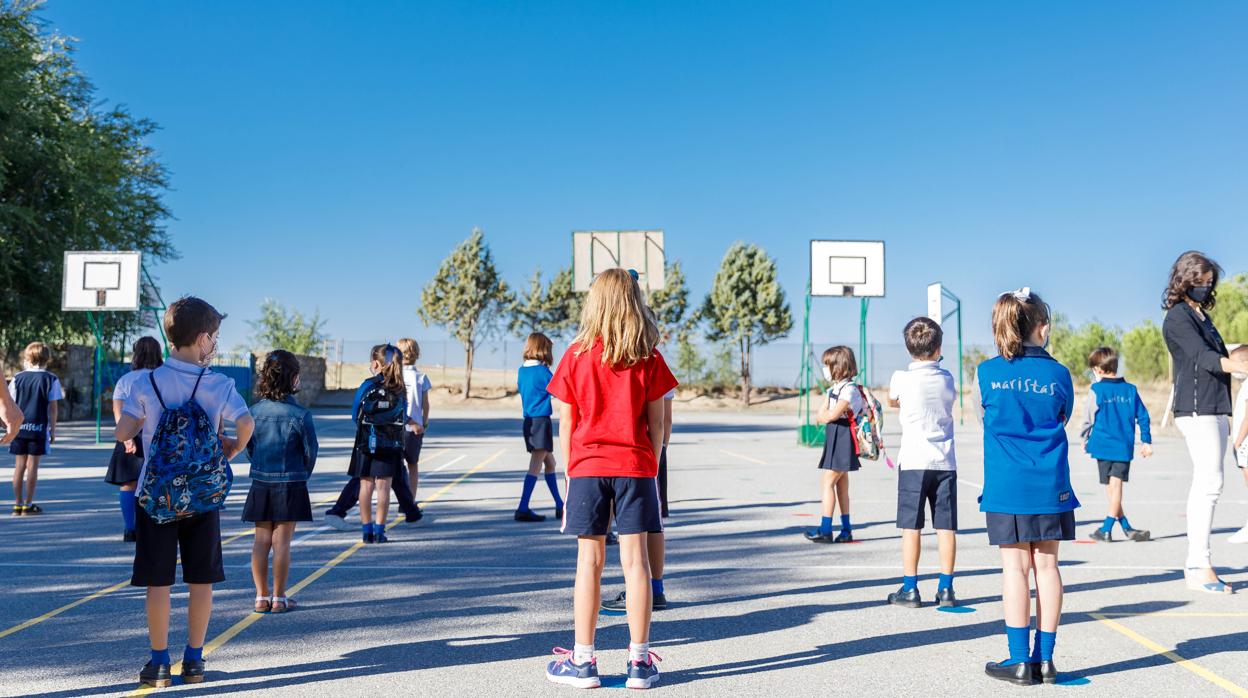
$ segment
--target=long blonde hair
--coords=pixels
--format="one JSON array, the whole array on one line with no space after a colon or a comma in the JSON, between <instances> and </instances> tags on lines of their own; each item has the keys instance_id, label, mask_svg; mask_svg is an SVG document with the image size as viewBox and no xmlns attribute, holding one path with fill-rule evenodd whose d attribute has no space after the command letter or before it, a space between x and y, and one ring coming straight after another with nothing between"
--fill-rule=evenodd
<instances>
[{"instance_id":1,"label":"long blonde hair","mask_svg":"<svg viewBox=\"0 0 1248 698\"><path fill-rule=\"evenodd\" d=\"M1009 360L1022 355L1024 342L1029 338L1036 327L1050 323L1050 314L1048 305L1036 294L1026 288L1018 291L1001 294L994 305L992 313L992 325L995 343L1002 357Z\"/></svg>"},{"instance_id":2,"label":"long blonde hair","mask_svg":"<svg viewBox=\"0 0 1248 698\"><path fill-rule=\"evenodd\" d=\"M600 340L603 345L602 364L610 366L630 366L650 358L659 339L659 331L653 315L645 305L639 285L625 269L613 268L600 273L592 283L583 308L578 333L573 341L577 354L590 350L595 342Z\"/></svg>"}]
</instances>

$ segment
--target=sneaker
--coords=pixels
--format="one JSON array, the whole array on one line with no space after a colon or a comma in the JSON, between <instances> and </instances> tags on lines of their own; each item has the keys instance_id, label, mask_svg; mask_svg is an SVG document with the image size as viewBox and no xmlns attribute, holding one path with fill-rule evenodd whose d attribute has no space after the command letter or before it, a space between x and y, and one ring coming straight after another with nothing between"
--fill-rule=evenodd
<instances>
[{"instance_id":1,"label":"sneaker","mask_svg":"<svg viewBox=\"0 0 1248 698\"><path fill-rule=\"evenodd\" d=\"M153 664L150 660L141 670L139 678L142 685L158 688L169 687L172 683L170 668L170 664Z\"/></svg>"},{"instance_id":2,"label":"sneaker","mask_svg":"<svg viewBox=\"0 0 1248 698\"><path fill-rule=\"evenodd\" d=\"M23 515L25 511L24 505L19 504L15 504L12 508L12 516L18 516Z\"/></svg>"},{"instance_id":3,"label":"sneaker","mask_svg":"<svg viewBox=\"0 0 1248 698\"><path fill-rule=\"evenodd\" d=\"M621 591L614 599L603 602L601 606L604 610L621 611L626 611L626 592ZM652 594L652 611L667 610L668 604L665 594Z\"/></svg>"},{"instance_id":4,"label":"sneaker","mask_svg":"<svg viewBox=\"0 0 1248 698\"><path fill-rule=\"evenodd\" d=\"M423 510L421 510L418 505L414 512L410 514L405 514L405 523L415 523L420 521L424 516Z\"/></svg>"},{"instance_id":5,"label":"sneaker","mask_svg":"<svg viewBox=\"0 0 1248 698\"><path fill-rule=\"evenodd\" d=\"M1123 529L1124 536L1128 539L1135 542L1143 542L1151 540L1151 532L1148 530L1131 528L1133 529Z\"/></svg>"},{"instance_id":6,"label":"sneaker","mask_svg":"<svg viewBox=\"0 0 1248 698\"><path fill-rule=\"evenodd\" d=\"M852 543L853 539L852 532L846 531L842 529L841 531L832 542L835 543Z\"/></svg>"},{"instance_id":7,"label":"sneaker","mask_svg":"<svg viewBox=\"0 0 1248 698\"><path fill-rule=\"evenodd\" d=\"M952 587L947 587L937 590L936 599L938 608L958 607L958 602L956 596Z\"/></svg>"},{"instance_id":8,"label":"sneaker","mask_svg":"<svg viewBox=\"0 0 1248 698\"><path fill-rule=\"evenodd\" d=\"M608 532L605 538L605 544L609 546L616 545L620 544L618 538L614 533Z\"/></svg>"},{"instance_id":9,"label":"sneaker","mask_svg":"<svg viewBox=\"0 0 1248 698\"><path fill-rule=\"evenodd\" d=\"M834 539L831 533L825 534L821 533L819 529L812 529L805 532L804 537L809 541L815 543L829 544L834 542Z\"/></svg>"},{"instance_id":10,"label":"sneaker","mask_svg":"<svg viewBox=\"0 0 1248 698\"><path fill-rule=\"evenodd\" d=\"M123 542L133 543L137 541L136 532L133 530L125 530L123 533Z\"/></svg>"},{"instance_id":11,"label":"sneaker","mask_svg":"<svg viewBox=\"0 0 1248 698\"><path fill-rule=\"evenodd\" d=\"M42 513L43 510L37 504L29 503L24 508L24 515L29 515Z\"/></svg>"},{"instance_id":12,"label":"sneaker","mask_svg":"<svg viewBox=\"0 0 1248 698\"><path fill-rule=\"evenodd\" d=\"M646 662L634 661L628 661L628 677L626 681L626 688L633 689L649 689L659 681L659 672L656 661L663 661L660 656L651 651L648 655Z\"/></svg>"},{"instance_id":13,"label":"sneaker","mask_svg":"<svg viewBox=\"0 0 1248 698\"><path fill-rule=\"evenodd\" d=\"M545 516L529 510L517 510L514 514L514 520L518 522L540 522L545 520Z\"/></svg>"},{"instance_id":14,"label":"sneaker","mask_svg":"<svg viewBox=\"0 0 1248 698\"><path fill-rule=\"evenodd\" d=\"M575 664L572 659L572 651L557 646L552 651L556 658L549 663L546 672L546 677L551 682L568 685L578 688L596 688L601 686L595 658L583 664Z\"/></svg>"},{"instance_id":15,"label":"sneaker","mask_svg":"<svg viewBox=\"0 0 1248 698\"><path fill-rule=\"evenodd\" d=\"M203 659L189 661L183 659L181 670L182 683L187 684L195 684L204 682L205 668L205 663Z\"/></svg>"},{"instance_id":16,"label":"sneaker","mask_svg":"<svg viewBox=\"0 0 1248 698\"><path fill-rule=\"evenodd\" d=\"M357 527L345 521L345 516L332 512L326 512L324 519L326 524L339 531L350 531Z\"/></svg>"},{"instance_id":17,"label":"sneaker","mask_svg":"<svg viewBox=\"0 0 1248 698\"><path fill-rule=\"evenodd\" d=\"M1101 542L1112 542L1112 531L1107 531L1099 528L1095 530L1088 536L1090 540Z\"/></svg>"},{"instance_id":18,"label":"sneaker","mask_svg":"<svg viewBox=\"0 0 1248 698\"><path fill-rule=\"evenodd\" d=\"M897 591L889 594L887 600L889 604L909 608L920 608L922 604L921 598L917 587L909 590L901 588Z\"/></svg>"},{"instance_id":19,"label":"sneaker","mask_svg":"<svg viewBox=\"0 0 1248 698\"><path fill-rule=\"evenodd\" d=\"M1248 526L1242 528L1228 539L1228 542L1234 544L1248 544Z\"/></svg>"}]
</instances>

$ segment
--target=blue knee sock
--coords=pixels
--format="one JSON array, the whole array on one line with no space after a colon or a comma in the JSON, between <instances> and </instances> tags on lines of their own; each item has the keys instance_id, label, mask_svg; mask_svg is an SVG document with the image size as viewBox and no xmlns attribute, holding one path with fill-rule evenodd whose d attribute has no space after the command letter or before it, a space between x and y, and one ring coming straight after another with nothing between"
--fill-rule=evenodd
<instances>
[{"instance_id":1,"label":"blue knee sock","mask_svg":"<svg viewBox=\"0 0 1248 698\"><path fill-rule=\"evenodd\" d=\"M662 579L651 579L652 591L652 595L659 595L664 594L664 585Z\"/></svg>"},{"instance_id":2,"label":"blue knee sock","mask_svg":"<svg viewBox=\"0 0 1248 698\"><path fill-rule=\"evenodd\" d=\"M846 514L842 514L840 518L841 522L841 532L846 533L852 532L852 527L850 521L850 515Z\"/></svg>"},{"instance_id":3,"label":"blue knee sock","mask_svg":"<svg viewBox=\"0 0 1248 698\"><path fill-rule=\"evenodd\" d=\"M202 660L203 651L203 647L195 648L187 645L184 651L183 662L198 661Z\"/></svg>"},{"instance_id":4,"label":"blue knee sock","mask_svg":"<svg viewBox=\"0 0 1248 698\"><path fill-rule=\"evenodd\" d=\"M826 536L830 536L832 532L832 517L825 516L821 518L819 530L820 534Z\"/></svg>"},{"instance_id":5,"label":"blue knee sock","mask_svg":"<svg viewBox=\"0 0 1248 698\"><path fill-rule=\"evenodd\" d=\"M1040 630L1037 628L1034 634L1034 641L1031 647L1030 655L1028 661L1031 663L1039 663L1041 660L1040 656L1041 652Z\"/></svg>"},{"instance_id":6,"label":"blue knee sock","mask_svg":"<svg viewBox=\"0 0 1248 698\"><path fill-rule=\"evenodd\" d=\"M902 591L909 591L917 588L917 576L903 576L902 587Z\"/></svg>"},{"instance_id":7,"label":"blue knee sock","mask_svg":"<svg viewBox=\"0 0 1248 698\"><path fill-rule=\"evenodd\" d=\"M938 587L938 591L949 588L950 590L953 585L953 574L942 574L939 575Z\"/></svg>"},{"instance_id":8,"label":"blue knee sock","mask_svg":"<svg viewBox=\"0 0 1248 698\"><path fill-rule=\"evenodd\" d=\"M1051 661L1053 658L1056 636L1056 632L1052 632L1038 631L1037 636L1039 647L1040 661Z\"/></svg>"},{"instance_id":9,"label":"blue knee sock","mask_svg":"<svg viewBox=\"0 0 1248 698\"><path fill-rule=\"evenodd\" d=\"M554 501L557 509L562 509L564 504L559 491L558 477L557 473L546 473L544 478Z\"/></svg>"},{"instance_id":10,"label":"blue knee sock","mask_svg":"<svg viewBox=\"0 0 1248 698\"><path fill-rule=\"evenodd\" d=\"M517 511L529 511L531 497L537 480L536 476L527 473L524 478L523 489L519 505Z\"/></svg>"},{"instance_id":11,"label":"blue knee sock","mask_svg":"<svg viewBox=\"0 0 1248 698\"><path fill-rule=\"evenodd\" d=\"M1117 520L1123 531L1133 530L1126 516L1125 515L1117 519ZM1113 521L1108 519L1109 527L1112 531Z\"/></svg>"},{"instance_id":12,"label":"blue knee sock","mask_svg":"<svg viewBox=\"0 0 1248 698\"><path fill-rule=\"evenodd\" d=\"M136 515L135 510L135 505L136 499L134 491L119 490L119 505L123 519L125 531L131 531L135 530Z\"/></svg>"},{"instance_id":13,"label":"blue knee sock","mask_svg":"<svg viewBox=\"0 0 1248 698\"><path fill-rule=\"evenodd\" d=\"M160 650L151 649L151 663L155 665L166 665L171 664L171 659L167 648Z\"/></svg>"},{"instance_id":14,"label":"blue knee sock","mask_svg":"<svg viewBox=\"0 0 1248 698\"><path fill-rule=\"evenodd\" d=\"M1112 532L1115 522L1115 518L1111 516L1108 516L1104 518L1100 531L1107 533Z\"/></svg>"},{"instance_id":15,"label":"blue knee sock","mask_svg":"<svg viewBox=\"0 0 1248 698\"><path fill-rule=\"evenodd\" d=\"M373 533L378 536L382 535L385 531L385 525L378 523L373 523L372 526Z\"/></svg>"},{"instance_id":16,"label":"blue knee sock","mask_svg":"<svg viewBox=\"0 0 1248 698\"><path fill-rule=\"evenodd\" d=\"M371 523L362 524L362 533L365 535L371 535L373 532L373 527Z\"/></svg>"},{"instance_id":17,"label":"blue knee sock","mask_svg":"<svg viewBox=\"0 0 1248 698\"><path fill-rule=\"evenodd\" d=\"M1009 652L1009 659L1001 664L1004 665L1011 665L1028 661L1029 649L1028 643L1029 635L1029 627L1012 627L1008 625L1005 627Z\"/></svg>"}]
</instances>

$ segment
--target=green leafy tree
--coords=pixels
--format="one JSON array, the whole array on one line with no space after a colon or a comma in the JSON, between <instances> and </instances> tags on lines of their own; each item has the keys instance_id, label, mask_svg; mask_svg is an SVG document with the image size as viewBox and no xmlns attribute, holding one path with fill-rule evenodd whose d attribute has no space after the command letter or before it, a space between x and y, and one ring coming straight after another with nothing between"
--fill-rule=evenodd
<instances>
[{"instance_id":1,"label":"green leafy tree","mask_svg":"<svg viewBox=\"0 0 1248 698\"><path fill-rule=\"evenodd\" d=\"M476 348L479 342L497 331L506 312L514 302L514 296L505 281L501 279L489 248L479 228L474 228L472 234L455 248L441 263L437 272L422 291L418 314L426 325L434 324L444 327L463 345L465 352L465 376L463 390L465 400L470 396L471 380Z\"/></svg>"},{"instance_id":2,"label":"green leafy tree","mask_svg":"<svg viewBox=\"0 0 1248 698\"><path fill-rule=\"evenodd\" d=\"M792 315L777 277L775 261L756 245L737 242L728 249L715 276L710 293L705 298L700 315L707 327L706 338L711 342L734 342L739 356L739 375L742 403L748 407L751 394L752 347L766 344L787 334L792 326Z\"/></svg>"},{"instance_id":3,"label":"green leafy tree","mask_svg":"<svg viewBox=\"0 0 1248 698\"><path fill-rule=\"evenodd\" d=\"M660 330L660 336L664 342L677 335L685 328L688 312L689 289L680 262L676 261L665 268L664 288L650 292L647 302L654 314Z\"/></svg>"},{"instance_id":4,"label":"green leafy tree","mask_svg":"<svg viewBox=\"0 0 1248 698\"><path fill-rule=\"evenodd\" d=\"M34 338L49 342L84 341L90 334L85 313L61 313L59 287L63 274L64 250L137 250L144 254L147 265L177 256L163 224L170 215L162 198L168 186L167 172L146 140L157 128L153 122L133 117L124 108L107 106L73 60L71 40L44 29L36 13L39 2L19 0L0 0L0 248L0 348L10 354ZM114 347L143 329L140 313L102 313L106 344Z\"/></svg>"},{"instance_id":5,"label":"green leafy tree","mask_svg":"<svg viewBox=\"0 0 1248 698\"><path fill-rule=\"evenodd\" d=\"M1161 328L1151 320L1147 320L1126 332L1121 336L1122 354L1125 371L1134 382L1156 381L1166 378L1168 371L1169 352L1165 344Z\"/></svg>"},{"instance_id":6,"label":"green leafy tree","mask_svg":"<svg viewBox=\"0 0 1248 698\"><path fill-rule=\"evenodd\" d=\"M1232 344L1248 343L1248 273L1241 273L1218 284L1217 293L1217 302L1210 315L1225 341Z\"/></svg>"},{"instance_id":7,"label":"green leafy tree","mask_svg":"<svg viewBox=\"0 0 1248 698\"><path fill-rule=\"evenodd\" d=\"M517 294L507 309L508 321L508 330L517 336L524 337L531 333L544 331L548 312L546 290L542 284L540 267L535 270L530 278L527 291L521 294Z\"/></svg>"},{"instance_id":8,"label":"green leafy tree","mask_svg":"<svg viewBox=\"0 0 1248 698\"><path fill-rule=\"evenodd\" d=\"M325 322L316 311L310 318L305 318L301 311L288 309L276 300L266 298L261 304L259 320L247 321L253 331L252 339L256 348L261 350L282 349L296 354L311 355L322 350L325 338L323 331Z\"/></svg>"},{"instance_id":9,"label":"green leafy tree","mask_svg":"<svg viewBox=\"0 0 1248 698\"><path fill-rule=\"evenodd\" d=\"M977 373L978 366L989 358L988 353L977 347L968 347L964 350L963 357L963 367L967 387L974 385Z\"/></svg>"},{"instance_id":10,"label":"green leafy tree","mask_svg":"<svg viewBox=\"0 0 1248 698\"><path fill-rule=\"evenodd\" d=\"M1050 352L1054 358L1065 366L1076 380L1086 380L1088 376L1087 358L1094 349L1103 346L1119 349L1121 344L1119 330L1104 325L1094 320L1084 324L1077 328L1072 327L1066 318L1060 314L1054 314L1050 338Z\"/></svg>"},{"instance_id":11,"label":"green leafy tree","mask_svg":"<svg viewBox=\"0 0 1248 698\"><path fill-rule=\"evenodd\" d=\"M676 344L675 366L678 378L682 384L694 384L703 382L706 369L706 361L693 341L692 332L685 330L677 333Z\"/></svg>"},{"instance_id":12,"label":"green leafy tree","mask_svg":"<svg viewBox=\"0 0 1248 698\"><path fill-rule=\"evenodd\" d=\"M547 284L543 286L540 267L530 277L527 291L514 299L508 308L508 330L517 336L524 337L533 332L541 332L564 341L573 335L578 322L582 303L582 295L573 291L571 269L564 269L555 274Z\"/></svg>"}]
</instances>

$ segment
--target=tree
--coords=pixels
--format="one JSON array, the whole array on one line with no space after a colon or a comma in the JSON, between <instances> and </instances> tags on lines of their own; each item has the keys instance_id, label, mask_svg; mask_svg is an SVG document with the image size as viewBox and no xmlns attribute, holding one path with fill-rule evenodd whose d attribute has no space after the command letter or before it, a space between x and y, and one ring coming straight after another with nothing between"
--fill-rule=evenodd
<instances>
[{"instance_id":1,"label":"tree","mask_svg":"<svg viewBox=\"0 0 1248 698\"><path fill-rule=\"evenodd\" d=\"M136 118L120 107L107 107L73 61L71 40L44 30L34 12L40 3L28 0L0 0L0 241L4 252L0 257L0 349L10 354L32 338L50 342L84 341L90 334L85 313L61 313L59 292L65 250L136 250L144 253L146 264L176 257L163 223L170 215L161 198L168 187L167 172L146 140L158 127L151 121ZM102 313L107 345L141 331L140 313Z\"/></svg>"},{"instance_id":2,"label":"tree","mask_svg":"<svg viewBox=\"0 0 1248 698\"><path fill-rule=\"evenodd\" d=\"M442 261L436 274L422 290L420 307L418 313L425 325L434 324L444 327L464 346L465 354L464 400L470 396L472 371L477 343L496 332L502 318L515 299L505 282L500 277L489 248L479 228L474 228L471 235L461 243Z\"/></svg>"},{"instance_id":3,"label":"tree","mask_svg":"<svg viewBox=\"0 0 1248 698\"><path fill-rule=\"evenodd\" d=\"M689 292L680 262L677 261L666 267L664 288L649 292L648 304L654 314L660 330L661 341L665 342L677 335L684 329L687 313Z\"/></svg>"},{"instance_id":4,"label":"tree","mask_svg":"<svg viewBox=\"0 0 1248 698\"><path fill-rule=\"evenodd\" d=\"M541 280L541 271L539 266L530 278L528 290L523 294L518 294L512 301L507 310L509 331L520 337L525 337L531 333L544 331L547 314L547 295Z\"/></svg>"},{"instance_id":5,"label":"tree","mask_svg":"<svg viewBox=\"0 0 1248 698\"><path fill-rule=\"evenodd\" d=\"M1076 380L1088 377L1087 360L1092 351L1099 347L1104 346L1119 349L1121 332L1115 328L1108 327L1094 320L1074 329L1062 314L1054 314L1050 337L1050 352L1053 357L1065 366Z\"/></svg>"},{"instance_id":6,"label":"tree","mask_svg":"<svg viewBox=\"0 0 1248 698\"><path fill-rule=\"evenodd\" d=\"M318 311L310 318L305 318L299 310L289 310L276 300L265 298L260 307L260 319L248 322L254 333L252 339L258 349L283 349L296 354L311 355L323 348L324 338L323 330L325 323L321 318Z\"/></svg>"},{"instance_id":7,"label":"tree","mask_svg":"<svg viewBox=\"0 0 1248 698\"><path fill-rule=\"evenodd\" d=\"M676 372L680 381L684 384L699 383L703 381L706 369L706 360L701 354L698 348L692 341L692 332L684 330L677 334L675 361Z\"/></svg>"},{"instance_id":8,"label":"tree","mask_svg":"<svg viewBox=\"0 0 1248 698\"><path fill-rule=\"evenodd\" d=\"M1122 354L1126 371L1134 382L1156 381L1163 379L1168 375L1168 365L1169 355L1160 327L1150 320L1145 322L1124 333L1121 338Z\"/></svg>"},{"instance_id":9,"label":"tree","mask_svg":"<svg viewBox=\"0 0 1248 698\"><path fill-rule=\"evenodd\" d=\"M990 357L981 349L977 347L969 347L964 351L963 360L963 368L967 385L974 385L979 365Z\"/></svg>"},{"instance_id":10,"label":"tree","mask_svg":"<svg viewBox=\"0 0 1248 698\"><path fill-rule=\"evenodd\" d=\"M786 335L792 327L792 316L783 291L778 281L775 262L757 245L736 242L728 249L714 278L711 290L705 298L700 315L707 325L706 338L712 342L731 341L738 345L740 363L741 399L748 408L751 392L752 349L756 345L763 345Z\"/></svg>"},{"instance_id":11,"label":"tree","mask_svg":"<svg viewBox=\"0 0 1248 698\"><path fill-rule=\"evenodd\" d=\"M1225 341L1232 344L1248 343L1248 273L1241 273L1218 284L1217 293L1217 301L1210 315Z\"/></svg>"},{"instance_id":12,"label":"tree","mask_svg":"<svg viewBox=\"0 0 1248 698\"><path fill-rule=\"evenodd\" d=\"M533 332L541 332L558 339L569 339L578 324L583 297L573 290L571 269L560 270L544 287L541 280L541 271L538 267L530 278L527 292L513 300L507 310L509 331L523 338Z\"/></svg>"}]
</instances>

